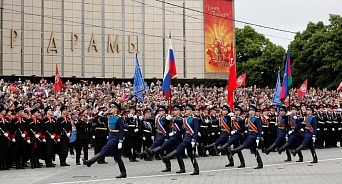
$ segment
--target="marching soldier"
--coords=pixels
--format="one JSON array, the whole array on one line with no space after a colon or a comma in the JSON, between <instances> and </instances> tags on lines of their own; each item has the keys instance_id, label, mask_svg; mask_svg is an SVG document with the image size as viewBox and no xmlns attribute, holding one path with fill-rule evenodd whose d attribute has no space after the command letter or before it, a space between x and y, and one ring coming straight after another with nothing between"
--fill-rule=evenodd
<instances>
[{"instance_id":1,"label":"marching soldier","mask_svg":"<svg viewBox=\"0 0 342 184\"><path fill-rule=\"evenodd\" d=\"M54 159L55 155L55 149L57 142L56 138L57 134L56 135L57 127L56 120L53 118L54 114L52 107L48 106L44 109L44 111L46 114L45 118L42 119L43 131L43 137L42 142L44 143L44 147L43 152L44 150L44 155L45 159L46 167L55 167L55 164L51 162Z\"/></svg>"},{"instance_id":2,"label":"marching soldier","mask_svg":"<svg viewBox=\"0 0 342 184\"><path fill-rule=\"evenodd\" d=\"M87 160L88 158L88 147L90 135L91 122L90 124L87 118L85 113L84 115L84 111L82 111L79 115L80 118L78 120L75 124L76 128L76 133L77 131L76 138L76 165L81 165L80 162L81 149L82 151L83 149L84 159Z\"/></svg>"},{"instance_id":3,"label":"marching soldier","mask_svg":"<svg viewBox=\"0 0 342 184\"><path fill-rule=\"evenodd\" d=\"M302 149L307 146L308 146L311 152L313 159L313 161L309 163L317 163L318 161L314 146L314 143L316 139L317 131L317 119L313 115L314 110L313 107L308 105L307 108L307 113L306 111L307 116L303 118L302 123L303 126L304 124L305 130L303 136L304 139L301 145L294 150L290 151L293 155L294 156Z\"/></svg>"},{"instance_id":4,"label":"marching soldier","mask_svg":"<svg viewBox=\"0 0 342 184\"><path fill-rule=\"evenodd\" d=\"M300 143L300 137L302 136L300 132L301 127L301 122L299 121L297 116L297 112L299 109L297 106L293 105L291 105L291 112L290 112L288 117L289 121L289 126L290 130L288 133L288 139L285 145L278 149L278 153L281 154L285 149L288 153L289 152L288 148L291 146L296 147L298 147ZM298 151L299 159L299 160L295 162L303 162L303 156L301 151ZM287 160L286 160L284 161L289 161ZM290 156L289 158L291 158Z\"/></svg>"},{"instance_id":5,"label":"marching soldier","mask_svg":"<svg viewBox=\"0 0 342 184\"><path fill-rule=\"evenodd\" d=\"M43 128L41 123L38 117L39 117L39 111L36 107L35 109L31 110L31 115L32 115L30 119L28 119L28 132L30 139L30 145L29 143L30 150L30 159L31 167L32 169L37 168L41 168L41 166L37 163L39 162L39 158L41 158L41 146L42 132Z\"/></svg>"},{"instance_id":6,"label":"marching soldier","mask_svg":"<svg viewBox=\"0 0 342 184\"><path fill-rule=\"evenodd\" d=\"M67 107L65 106L60 107L61 115L57 120L57 140L59 143L59 150L60 166L71 166L65 162L68 155L69 139L71 135L72 131L72 127L70 118L68 118L68 114Z\"/></svg>"},{"instance_id":7,"label":"marching soldier","mask_svg":"<svg viewBox=\"0 0 342 184\"><path fill-rule=\"evenodd\" d=\"M243 140L244 131L245 127L245 121L241 114L243 111L243 109L239 106L235 106L234 109L234 116L231 117L231 121L230 126L232 131L231 132L231 136L227 143L225 144L220 148L219 149L220 151L226 149L232 145L236 148L241 145L241 143ZM245 166L245 161L242 153L241 151L237 153L240 160L240 166L237 167L239 168L244 168ZM229 154L228 155L229 164L224 167L232 167L234 166L234 162L232 158L229 158L233 156Z\"/></svg>"},{"instance_id":8,"label":"marching soldier","mask_svg":"<svg viewBox=\"0 0 342 184\"><path fill-rule=\"evenodd\" d=\"M327 110L326 115L326 135L325 133L326 137L325 148L331 148L332 146L334 130L333 127L333 113L331 107L331 105L329 104L326 105Z\"/></svg>"},{"instance_id":9,"label":"marching soldier","mask_svg":"<svg viewBox=\"0 0 342 184\"><path fill-rule=\"evenodd\" d=\"M0 105L0 171L5 170L9 170L8 166L7 168L7 163L6 163L8 155L8 144L10 140L10 134L11 130L10 128L10 124L7 118L5 117L7 109L2 105Z\"/></svg>"},{"instance_id":10,"label":"marching soldier","mask_svg":"<svg viewBox=\"0 0 342 184\"><path fill-rule=\"evenodd\" d=\"M127 116L125 120L125 121L127 125L127 130L128 130L126 135L127 139L128 153L129 161L132 162L138 162L138 160L136 160L136 155L135 153L138 149L138 142L139 134L140 122L135 114L136 111L135 106L131 106L130 108L130 112ZM133 149L133 153L132 151Z\"/></svg>"},{"instance_id":11,"label":"marching soldier","mask_svg":"<svg viewBox=\"0 0 342 184\"><path fill-rule=\"evenodd\" d=\"M104 111L105 113L106 109L105 107L102 107L98 109L99 113L98 114L94 119L93 126L93 133L94 131L93 139L95 139L95 150L94 148L95 155L99 153L104 146L105 146L107 142L108 132L108 119L105 115L104 117ZM105 157L103 157L96 162L99 164L106 164L109 162L105 162Z\"/></svg>"},{"instance_id":12,"label":"marching soldier","mask_svg":"<svg viewBox=\"0 0 342 184\"><path fill-rule=\"evenodd\" d=\"M277 138L273 144L265 151L266 155L268 155L271 151L272 150L278 146L284 145L286 143L286 139L287 133L289 130L288 115L291 115L289 114L290 113L286 114L286 107L284 106L280 106L279 116L277 118L277 123L275 124L279 125L277 127L278 131L277 134ZM291 156L288 150L287 153L287 160L284 161L291 161Z\"/></svg>"},{"instance_id":13,"label":"marching soldier","mask_svg":"<svg viewBox=\"0 0 342 184\"><path fill-rule=\"evenodd\" d=\"M260 155L257 149L260 139L261 141L261 136L262 128L261 121L260 119L255 117L255 113L257 109L254 105L250 105L249 108L249 116L246 120L245 125L247 128L248 132L248 136L246 140L239 147L232 150L230 148L228 149L230 153L232 156L236 153L244 149L245 148L249 148L255 155L258 165L253 169L259 169L263 168L263 163Z\"/></svg>"},{"instance_id":14,"label":"marching soldier","mask_svg":"<svg viewBox=\"0 0 342 184\"><path fill-rule=\"evenodd\" d=\"M127 176L126 170L119 151L122 147L122 145L124 137L124 124L122 118L117 114L120 110L120 105L115 102L114 102L109 106L111 107L110 111L110 115L108 119L109 133L108 141L106 145L101 149L101 151L89 160L87 160L83 159L84 164L85 164L89 167L98 160L105 156L106 156L112 149L114 153L114 157L117 162L118 163L121 174L115 178L126 178Z\"/></svg>"},{"instance_id":15,"label":"marching soldier","mask_svg":"<svg viewBox=\"0 0 342 184\"><path fill-rule=\"evenodd\" d=\"M265 152L266 148L270 147L271 144L269 136L270 136L270 123L268 114L269 114L267 107L262 110L262 114L260 114L260 116L262 124L262 140L263 140L261 144L262 150L262 152Z\"/></svg>"},{"instance_id":16,"label":"marching soldier","mask_svg":"<svg viewBox=\"0 0 342 184\"><path fill-rule=\"evenodd\" d=\"M214 143L220 136L220 128L218 118L216 115L217 114L216 109L217 111L216 107L212 107L211 109L210 107L210 113L209 117L210 121L209 127L210 131L210 135L208 144L209 144L208 146ZM218 156L217 151L216 153L215 149L211 149L213 150L209 150L209 154L213 156Z\"/></svg>"},{"instance_id":17,"label":"marching soldier","mask_svg":"<svg viewBox=\"0 0 342 184\"><path fill-rule=\"evenodd\" d=\"M324 107L322 103L319 107L318 111L316 112L317 122L318 120L317 129L317 136L316 147L318 147L318 149L322 149L324 148L325 134L324 127L325 129L325 122Z\"/></svg>"},{"instance_id":18,"label":"marching soldier","mask_svg":"<svg viewBox=\"0 0 342 184\"><path fill-rule=\"evenodd\" d=\"M13 120L12 118L11 127L12 133L11 133L13 145L13 161L14 159L16 165L16 169L24 169L25 164L25 160L24 158L26 149L25 148L26 142L30 140L30 138L26 139L28 133L27 131L27 127L26 120L24 117L24 110L22 106L20 106L15 109L16 113L17 113L15 118Z\"/></svg>"},{"instance_id":19,"label":"marching soldier","mask_svg":"<svg viewBox=\"0 0 342 184\"><path fill-rule=\"evenodd\" d=\"M203 151L204 146L208 146L208 141L210 133L210 125L209 127L210 122L208 114L207 106L204 106L199 109L201 112L198 118L198 122L200 127L199 132L199 139L198 144L199 142L198 151L200 156L203 157L207 157L208 155L204 152Z\"/></svg>"},{"instance_id":20,"label":"marching soldier","mask_svg":"<svg viewBox=\"0 0 342 184\"><path fill-rule=\"evenodd\" d=\"M183 129L184 135L183 140L177 148L173 151L165 156L161 157L163 161L165 164L170 163L170 158L176 155L177 155L177 160L179 161L183 159L181 155L181 152L185 149L187 149L188 156L189 156L193 165L194 171L189 175L199 175L199 167L194 155L194 151L198 134L198 128L199 128L197 119L193 116L193 112L195 109L191 104L187 104L186 107L185 117L183 121ZM184 173L185 171L185 165L184 167Z\"/></svg>"},{"instance_id":21,"label":"marching soldier","mask_svg":"<svg viewBox=\"0 0 342 184\"><path fill-rule=\"evenodd\" d=\"M277 114L275 105L271 105L270 107L269 105L269 109L270 111L268 115L269 119L269 143L271 143L275 142L277 135L277 125L276 123L278 114ZM275 150L270 150L273 151Z\"/></svg>"},{"instance_id":22,"label":"marching soldier","mask_svg":"<svg viewBox=\"0 0 342 184\"><path fill-rule=\"evenodd\" d=\"M142 124L143 124L142 128L142 133L143 145L144 151L145 153L152 144L153 144L154 136L154 128L152 123L145 120L143 120ZM148 108L147 108L143 111L144 118L150 118L153 116L151 115L152 109ZM146 160L144 161L151 161L154 159L151 157L147 157L147 155L144 159Z\"/></svg>"}]
</instances>

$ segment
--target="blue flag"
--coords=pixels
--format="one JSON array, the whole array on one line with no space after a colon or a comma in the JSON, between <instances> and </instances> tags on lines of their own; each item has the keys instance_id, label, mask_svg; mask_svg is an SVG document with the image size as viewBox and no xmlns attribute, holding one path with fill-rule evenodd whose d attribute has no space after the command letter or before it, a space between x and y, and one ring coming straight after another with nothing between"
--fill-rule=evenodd
<instances>
[{"instance_id":1,"label":"blue flag","mask_svg":"<svg viewBox=\"0 0 342 184\"><path fill-rule=\"evenodd\" d=\"M275 90L272 101L272 103L279 105L281 102L280 100L281 90L280 74L280 71L278 71L278 76Z\"/></svg>"},{"instance_id":2,"label":"blue flag","mask_svg":"<svg viewBox=\"0 0 342 184\"><path fill-rule=\"evenodd\" d=\"M138 53L136 53L136 64L134 76L134 80L133 89L134 95L138 100L142 102L144 101L143 97L143 93L146 89L146 87L143 76L141 71L139 62L138 57Z\"/></svg>"}]
</instances>

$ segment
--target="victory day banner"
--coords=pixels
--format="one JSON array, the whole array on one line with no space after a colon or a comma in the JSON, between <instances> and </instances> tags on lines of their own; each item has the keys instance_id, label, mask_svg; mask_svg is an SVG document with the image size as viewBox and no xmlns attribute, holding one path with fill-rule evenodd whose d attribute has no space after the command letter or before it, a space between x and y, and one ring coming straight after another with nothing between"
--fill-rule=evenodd
<instances>
[{"instance_id":1,"label":"victory day banner","mask_svg":"<svg viewBox=\"0 0 342 184\"><path fill-rule=\"evenodd\" d=\"M206 72L229 72L229 55L232 43L234 43L234 24L233 20L234 16L233 7L233 0L204 0L204 14L205 48L205 60Z\"/></svg>"}]
</instances>

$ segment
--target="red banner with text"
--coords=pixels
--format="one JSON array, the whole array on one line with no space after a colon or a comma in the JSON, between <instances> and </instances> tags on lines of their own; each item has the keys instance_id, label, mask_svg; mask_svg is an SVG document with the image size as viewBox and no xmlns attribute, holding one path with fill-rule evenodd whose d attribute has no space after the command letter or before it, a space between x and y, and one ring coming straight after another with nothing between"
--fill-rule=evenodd
<instances>
[{"instance_id":1,"label":"red banner with text","mask_svg":"<svg viewBox=\"0 0 342 184\"><path fill-rule=\"evenodd\" d=\"M206 72L229 72L229 57L230 49L235 49L230 47L234 42L234 25L233 18L234 20L233 1L231 0L204 0L204 14L205 48L205 60Z\"/></svg>"}]
</instances>

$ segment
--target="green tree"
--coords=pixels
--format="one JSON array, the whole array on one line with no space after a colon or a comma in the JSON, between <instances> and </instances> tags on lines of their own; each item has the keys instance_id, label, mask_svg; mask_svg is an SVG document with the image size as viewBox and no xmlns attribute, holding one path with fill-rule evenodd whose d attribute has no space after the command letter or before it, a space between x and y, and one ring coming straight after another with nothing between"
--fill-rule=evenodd
<instances>
[{"instance_id":1,"label":"green tree","mask_svg":"<svg viewBox=\"0 0 342 184\"><path fill-rule=\"evenodd\" d=\"M342 17L338 15L330 15L330 25L325 25L321 22L316 23L309 22L306 29L302 32L297 33L294 41L292 41L290 45L292 64L292 69L294 80L294 86L298 86L307 78L308 78L310 86L333 89L337 87L342 78L342 52L341 54L342 46Z\"/></svg>"},{"instance_id":2,"label":"green tree","mask_svg":"<svg viewBox=\"0 0 342 184\"><path fill-rule=\"evenodd\" d=\"M236 28L235 32L236 36L236 52L237 70L237 74L239 75L246 72L247 74L247 86L256 84L263 87L266 86L274 87L276 83L277 73L279 67L284 65L285 62L286 52L284 48L276 45L271 42L263 35L257 32L250 26L246 26L242 29Z\"/></svg>"}]
</instances>

